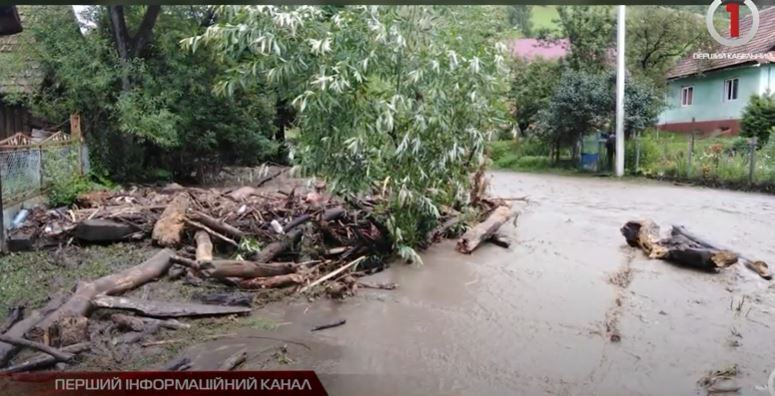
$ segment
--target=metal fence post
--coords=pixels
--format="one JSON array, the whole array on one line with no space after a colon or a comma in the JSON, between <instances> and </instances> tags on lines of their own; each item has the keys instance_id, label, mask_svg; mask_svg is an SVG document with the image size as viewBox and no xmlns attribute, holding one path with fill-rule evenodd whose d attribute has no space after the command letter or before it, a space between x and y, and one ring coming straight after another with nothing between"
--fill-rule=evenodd
<instances>
[{"instance_id":1,"label":"metal fence post","mask_svg":"<svg viewBox=\"0 0 775 396\"><path fill-rule=\"evenodd\" d=\"M695 132L692 132L691 135L688 153L687 166L687 178L690 178L693 172L692 171L693 154L695 143Z\"/></svg>"},{"instance_id":2,"label":"metal fence post","mask_svg":"<svg viewBox=\"0 0 775 396\"><path fill-rule=\"evenodd\" d=\"M755 155L757 144L757 139L758 138L754 137L749 140L749 145L748 160L749 164L748 181L749 186L752 186L754 181L755 161Z\"/></svg>"}]
</instances>

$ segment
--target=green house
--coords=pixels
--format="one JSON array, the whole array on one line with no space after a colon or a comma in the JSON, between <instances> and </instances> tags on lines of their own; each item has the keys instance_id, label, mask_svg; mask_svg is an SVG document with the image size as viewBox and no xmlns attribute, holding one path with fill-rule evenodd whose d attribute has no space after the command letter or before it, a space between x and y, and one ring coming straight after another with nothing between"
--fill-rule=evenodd
<instances>
[{"instance_id":1,"label":"green house","mask_svg":"<svg viewBox=\"0 0 775 396\"><path fill-rule=\"evenodd\" d=\"M740 133L740 120L743 109L752 95L760 95L770 91L775 92L775 6L760 11L760 26L758 32L749 43L738 47L720 47L712 50L708 57L701 54L690 54L681 60L668 72L667 109L660 114L658 122L659 129L665 131L710 134L716 135L723 134L735 135ZM743 33L751 27L751 19L750 15L740 20L740 29ZM713 58L715 54L728 54L723 57Z\"/></svg>"}]
</instances>

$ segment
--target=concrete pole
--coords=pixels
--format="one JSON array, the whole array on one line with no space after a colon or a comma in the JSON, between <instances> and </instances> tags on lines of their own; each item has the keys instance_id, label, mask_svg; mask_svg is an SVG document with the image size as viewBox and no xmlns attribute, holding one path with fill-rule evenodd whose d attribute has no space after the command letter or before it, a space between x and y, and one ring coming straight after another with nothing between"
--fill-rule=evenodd
<instances>
[{"instance_id":1,"label":"concrete pole","mask_svg":"<svg viewBox=\"0 0 775 396\"><path fill-rule=\"evenodd\" d=\"M616 146L615 150L616 156L616 162L615 166L616 172L616 176L620 177L624 175L624 157L625 151L624 146L624 103L625 81L625 6L621 4L618 8L617 33L617 57L616 90Z\"/></svg>"}]
</instances>

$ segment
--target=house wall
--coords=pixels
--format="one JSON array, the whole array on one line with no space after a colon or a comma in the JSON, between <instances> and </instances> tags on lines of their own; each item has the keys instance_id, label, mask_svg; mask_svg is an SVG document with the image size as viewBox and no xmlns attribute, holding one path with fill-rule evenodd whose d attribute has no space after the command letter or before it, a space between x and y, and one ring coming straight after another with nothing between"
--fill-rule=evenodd
<instances>
[{"instance_id":1,"label":"house wall","mask_svg":"<svg viewBox=\"0 0 775 396\"><path fill-rule=\"evenodd\" d=\"M751 95L764 93L769 89L775 91L775 69L770 65L735 68L707 73L701 76L695 76L672 80L668 84L668 91L666 100L668 108L660 115L658 123L661 130L681 132L691 132L696 130L705 133L717 133L738 134L740 130L739 118ZM733 78L738 78L738 99L731 101L724 101L724 81ZM689 106L681 106L682 87L694 86L693 103Z\"/></svg>"}]
</instances>

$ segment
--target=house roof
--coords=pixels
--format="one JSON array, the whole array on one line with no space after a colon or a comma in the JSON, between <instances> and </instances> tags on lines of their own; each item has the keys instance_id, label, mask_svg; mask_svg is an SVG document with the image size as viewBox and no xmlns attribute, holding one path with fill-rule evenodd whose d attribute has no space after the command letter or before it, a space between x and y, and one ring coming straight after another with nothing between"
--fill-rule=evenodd
<instances>
[{"instance_id":1,"label":"house roof","mask_svg":"<svg viewBox=\"0 0 775 396\"><path fill-rule=\"evenodd\" d=\"M33 43L33 33L30 28L36 24L36 15L40 15L45 9L54 10L58 12L73 12L71 6L16 6L24 29L21 33L13 35L0 37L0 95L12 93L32 93L40 87L43 81L43 73L40 66L26 50Z\"/></svg>"},{"instance_id":2,"label":"house roof","mask_svg":"<svg viewBox=\"0 0 775 396\"><path fill-rule=\"evenodd\" d=\"M538 58L543 58L547 60L553 60L562 58L567 55L569 46L569 40L565 39L561 39L555 42L551 41L540 40L532 38L512 39L508 45L511 52L512 56L522 58L529 61Z\"/></svg>"},{"instance_id":3,"label":"house roof","mask_svg":"<svg viewBox=\"0 0 775 396\"><path fill-rule=\"evenodd\" d=\"M743 46L735 47L727 47L718 45L709 52L725 52L743 54L767 54L766 58L758 59L733 58L719 59L696 59L690 54L680 60L665 76L669 79L673 79L687 76L703 72L713 71L746 64L775 63L775 7L770 7L759 11L760 19L759 29L751 41ZM752 15L747 15L740 20L740 31L745 32L750 29L752 22Z\"/></svg>"}]
</instances>

